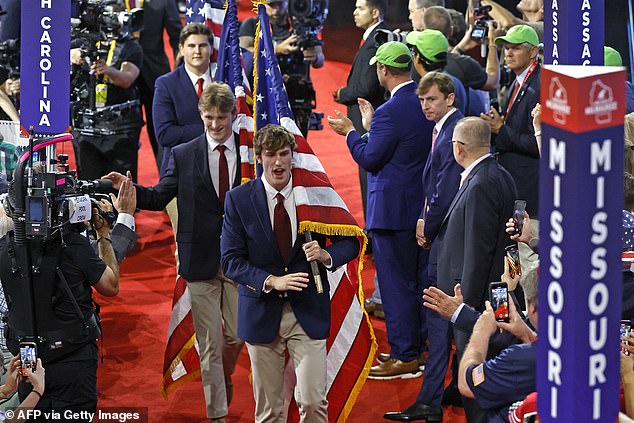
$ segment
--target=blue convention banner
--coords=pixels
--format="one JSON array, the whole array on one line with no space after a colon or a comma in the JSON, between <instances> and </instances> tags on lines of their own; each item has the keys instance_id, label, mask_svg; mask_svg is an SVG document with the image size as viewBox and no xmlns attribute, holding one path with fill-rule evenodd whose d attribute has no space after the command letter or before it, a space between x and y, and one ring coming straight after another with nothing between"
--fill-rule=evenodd
<instances>
[{"instance_id":1,"label":"blue convention banner","mask_svg":"<svg viewBox=\"0 0 634 423\"><path fill-rule=\"evenodd\" d=\"M619 330L621 307L622 273L620 264L622 228L623 140L623 124L576 134L544 122L542 128L543 141L540 175L540 258L539 287L538 402L539 417L542 422L568 422L577 421L614 423L619 407Z\"/></svg>"},{"instance_id":2,"label":"blue convention banner","mask_svg":"<svg viewBox=\"0 0 634 423\"><path fill-rule=\"evenodd\" d=\"M21 31L21 87L20 120L22 127L28 130L32 124L36 133L47 134L56 134L66 131L69 126L70 72L70 12L71 2L67 0L24 0L22 4Z\"/></svg>"},{"instance_id":3,"label":"blue convention banner","mask_svg":"<svg viewBox=\"0 0 634 423\"><path fill-rule=\"evenodd\" d=\"M604 0L544 0L544 64L563 65L603 65L604 25Z\"/></svg>"}]
</instances>

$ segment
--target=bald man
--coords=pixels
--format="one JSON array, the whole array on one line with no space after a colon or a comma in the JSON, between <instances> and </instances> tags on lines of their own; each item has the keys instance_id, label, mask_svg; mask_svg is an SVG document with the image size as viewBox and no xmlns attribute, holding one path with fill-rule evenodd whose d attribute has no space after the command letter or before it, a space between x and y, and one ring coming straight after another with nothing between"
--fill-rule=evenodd
<instances>
[{"instance_id":1,"label":"bald man","mask_svg":"<svg viewBox=\"0 0 634 423\"><path fill-rule=\"evenodd\" d=\"M505 222L512 214L517 191L513 178L490 154L490 127L485 121L477 117L467 117L459 121L454 130L452 140L453 155L456 161L464 170L461 174L460 187L451 204L437 236L437 241L433 243L431 257L437 258L437 286L449 295L453 294L455 285L460 282L465 303L479 311L483 311L489 283L498 280L504 269L504 250L508 237L505 233ZM473 400L464 399L465 411L469 422L485 421L484 414ZM459 358L467 343L469 334L453 328Z\"/></svg>"}]
</instances>

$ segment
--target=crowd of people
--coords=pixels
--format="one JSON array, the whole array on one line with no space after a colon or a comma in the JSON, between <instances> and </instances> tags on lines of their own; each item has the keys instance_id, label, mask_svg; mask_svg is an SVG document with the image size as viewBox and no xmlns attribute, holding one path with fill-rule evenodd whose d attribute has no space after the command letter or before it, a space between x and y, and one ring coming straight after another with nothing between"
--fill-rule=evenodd
<instances>
[{"instance_id":1,"label":"crowd of people","mask_svg":"<svg viewBox=\"0 0 634 423\"><path fill-rule=\"evenodd\" d=\"M385 320L389 351L380 351L367 377L374 380L414 379L424 375L416 401L404 410L384 412L385 420L443 422L443 405L461 405L469 422L520 422L536 409L536 353L538 296L539 168L541 149L540 79L544 0L482 1L487 10L451 9L451 0L409 0L408 8L412 31L392 29L385 22L388 0L356 0L353 19L364 34L344 85L332 92L333 101L346 107L346 115L338 110L327 120L331 130L344 138L351 157L358 164L366 231L376 267L374 294L363 303L368 313ZM73 321L77 307L85 324L96 314L92 305L92 290L111 297L119 292L118 265L135 244L134 210L167 210L175 235L177 271L189 289L207 416L211 422L225 422L234 393L232 375L245 344L251 361L256 422L283 421L286 415L283 393L286 354L295 365L295 398L302 422L328 422L326 342L330 328L330 298L317 292L311 265L317 264L328 294L326 271L341 268L362 251L355 236L316 236L305 244L298 235L297 200L291 172L296 144L294 135L279 125L269 125L256 132L252 145L262 176L243 184L239 138L232 125L238 113L234 94L227 84L215 82L214 35L204 23L181 24L176 1L139 2L145 13L143 31L118 33L115 39L99 42L96 59L86 52L86 39L74 40L70 56L76 86L92 80L97 109L117 110L116 119L89 122L80 116L73 120L74 145L80 179L107 178L118 193L99 205L90 225L79 224L58 235L64 243L56 267L77 293L54 307L55 319ZM35 370L18 373L19 357L13 357L22 334L14 303L0 308L8 317L5 321L7 380L0 390L2 400L17 389L23 407L96 410L97 330L82 334L82 340L43 355ZM292 26L288 0L270 0L266 5L279 62L318 68L325 65L322 45L301 46ZM634 92L628 83L624 159L624 250L634 250ZM15 192L5 200L10 216L1 216L0 269L5 295L18 296L13 249ZM139 138L144 116L161 178L149 188L136 184ZM19 80L7 76L0 90L0 117L18 121ZM246 19L240 27L240 45L246 69L252 69L256 19ZM627 415L634 413L634 354L621 356ZM634 275L629 262L623 262L623 320L634 317ZM285 77L300 131L307 136L310 120L291 75ZM503 308L508 319L496 319L489 284L502 281L509 297L495 297L495 309ZM165 29L176 56L176 66L171 72L162 41ZM620 53L606 45L604 66L623 66ZM521 226L514 214L516 200L524 200L526 209ZM109 5L115 13L135 8L132 1ZM113 208L119 213L115 224L102 217ZM509 245L518 246L519 260L508 252ZM3 20L0 36L11 28ZM17 398L0 406L17 406ZM444 386L448 370L452 381Z\"/></svg>"}]
</instances>

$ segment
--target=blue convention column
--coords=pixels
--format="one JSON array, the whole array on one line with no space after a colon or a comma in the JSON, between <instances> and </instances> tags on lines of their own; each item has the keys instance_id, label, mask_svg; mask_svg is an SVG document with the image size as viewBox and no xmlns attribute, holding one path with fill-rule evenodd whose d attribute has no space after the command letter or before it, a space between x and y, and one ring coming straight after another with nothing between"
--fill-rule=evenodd
<instances>
[{"instance_id":1,"label":"blue convention column","mask_svg":"<svg viewBox=\"0 0 634 423\"><path fill-rule=\"evenodd\" d=\"M538 408L541 422L615 422L619 408L619 332L622 276L620 267L623 164L623 126L625 110L625 69L597 66L545 66L542 75L541 103L542 107L542 151L540 175L540 262L538 368Z\"/></svg>"}]
</instances>

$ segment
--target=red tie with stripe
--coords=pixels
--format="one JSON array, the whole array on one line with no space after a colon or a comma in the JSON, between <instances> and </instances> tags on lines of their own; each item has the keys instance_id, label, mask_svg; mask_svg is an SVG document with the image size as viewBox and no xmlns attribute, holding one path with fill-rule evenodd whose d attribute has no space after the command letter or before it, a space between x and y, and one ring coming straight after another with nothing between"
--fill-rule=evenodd
<instances>
[{"instance_id":1,"label":"red tie with stripe","mask_svg":"<svg viewBox=\"0 0 634 423\"><path fill-rule=\"evenodd\" d=\"M200 100L200 96L201 97L203 90L204 79L203 78L199 78L197 81L197 95Z\"/></svg>"},{"instance_id":2,"label":"red tie with stripe","mask_svg":"<svg viewBox=\"0 0 634 423\"><path fill-rule=\"evenodd\" d=\"M226 145L220 145L215 148L219 153L219 181L218 194L221 205L225 206L224 205L225 196L229 189L229 178L228 163L225 155Z\"/></svg>"},{"instance_id":3,"label":"red tie with stripe","mask_svg":"<svg viewBox=\"0 0 634 423\"><path fill-rule=\"evenodd\" d=\"M274 209L274 232L278 247L284 261L287 262L290 256L292 245L292 235L290 218L284 206L284 197L280 192L275 197L277 202Z\"/></svg>"}]
</instances>

